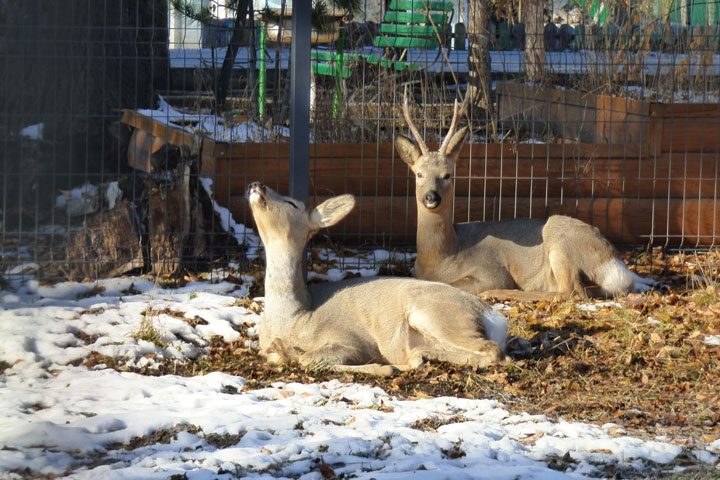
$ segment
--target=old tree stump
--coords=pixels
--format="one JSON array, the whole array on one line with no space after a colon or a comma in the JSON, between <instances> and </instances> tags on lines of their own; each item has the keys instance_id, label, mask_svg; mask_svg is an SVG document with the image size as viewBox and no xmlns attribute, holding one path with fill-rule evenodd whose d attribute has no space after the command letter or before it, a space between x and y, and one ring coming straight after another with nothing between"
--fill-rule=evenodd
<instances>
[{"instance_id":1,"label":"old tree stump","mask_svg":"<svg viewBox=\"0 0 720 480\"><path fill-rule=\"evenodd\" d=\"M198 172L198 152L191 147L165 144L146 132L137 129L129 138L128 153L129 165L135 170L118 184L122 199L110 208L106 198L100 198L100 211L86 217L80 231L71 236L68 249L69 267L66 273L72 279L111 277L132 272L139 272L165 276L177 275L184 270L198 270L226 264L229 259L242 251L235 237L221 229L222 223L213 208L213 201L201 184Z\"/></svg>"}]
</instances>

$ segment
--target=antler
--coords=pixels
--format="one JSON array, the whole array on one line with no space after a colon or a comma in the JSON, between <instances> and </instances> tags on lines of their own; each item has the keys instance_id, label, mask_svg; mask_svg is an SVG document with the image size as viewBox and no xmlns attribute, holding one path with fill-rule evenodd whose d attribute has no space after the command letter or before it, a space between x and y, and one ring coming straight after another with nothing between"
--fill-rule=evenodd
<instances>
[{"instance_id":1,"label":"antler","mask_svg":"<svg viewBox=\"0 0 720 480\"><path fill-rule=\"evenodd\" d=\"M411 116L409 110L407 92L407 86L405 86L404 95L404 101L402 106L403 112L404 117L423 154L424 155L428 154L429 150L418 130L412 121Z\"/></svg>"},{"instance_id":2,"label":"antler","mask_svg":"<svg viewBox=\"0 0 720 480\"><path fill-rule=\"evenodd\" d=\"M466 94L464 99L462 105L459 106L457 99L455 99L454 106L454 111L453 116L450 127L439 149L439 154L445 155L448 147L457 127L459 118L464 114L466 108L468 103L469 95Z\"/></svg>"}]
</instances>

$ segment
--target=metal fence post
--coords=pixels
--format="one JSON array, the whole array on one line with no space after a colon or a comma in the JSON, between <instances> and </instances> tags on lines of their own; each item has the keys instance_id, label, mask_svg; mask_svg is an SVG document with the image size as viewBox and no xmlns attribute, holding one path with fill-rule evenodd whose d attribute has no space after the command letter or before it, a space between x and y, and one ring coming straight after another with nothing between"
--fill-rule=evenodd
<instances>
[{"instance_id":1,"label":"metal fence post","mask_svg":"<svg viewBox=\"0 0 720 480\"><path fill-rule=\"evenodd\" d=\"M311 62L310 58L311 10L311 0L292 0L292 33L290 67L291 95L290 136L290 196L307 204L309 196L309 121L310 115L309 104L310 74Z\"/></svg>"}]
</instances>

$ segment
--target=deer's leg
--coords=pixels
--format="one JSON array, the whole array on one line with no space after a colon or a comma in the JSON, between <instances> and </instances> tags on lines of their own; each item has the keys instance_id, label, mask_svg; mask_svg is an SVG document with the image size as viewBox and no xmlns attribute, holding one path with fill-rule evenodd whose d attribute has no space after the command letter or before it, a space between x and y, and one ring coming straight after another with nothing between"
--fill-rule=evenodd
<instances>
[{"instance_id":1,"label":"deer's leg","mask_svg":"<svg viewBox=\"0 0 720 480\"><path fill-rule=\"evenodd\" d=\"M262 353L266 358L268 362L273 363L282 363L287 361L292 357L289 357L286 351L285 347L283 343L279 338L275 338L269 346Z\"/></svg>"},{"instance_id":2,"label":"deer's leg","mask_svg":"<svg viewBox=\"0 0 720 480\"><path fill-rule=\"evenodd\" d=\"M500 361L504 358L500 346L496 343L485 338L479 329L478 322L483 320L472 318L456 318L449 322L437 322L437 315L429 315L425 312L417 312L408 319L415 337L413 342L416 346L409 351L408 362L412 368L417 368L425 359L431 359L459 364L471 363L480 366L485 366Z\"/></svg>"},{"instance_id":3,"label":"deer's leg","mask_svg":"<svg viewBox=\"0 0 720 480\"><path fill-rule=\"evenodd\" d=\"M565 294L569 294L576 293L585 296L586 294L585 289L580 280L580 273L575 265L571 262L570 257L555 249L551 249L548 253L548 260L552 274L556 283L558 292Z\"/></svg>"},{"instance_id":4,"label":"deer's leg","mask_svg":"<svg viewBox=\"0 0 720 480\"><path fill-rule=\"evenodd\" d=\"M465 364L475 365L479 367L484 367L503 361L504 357L500 348L497 344L491 341L483 340L477 345L478 349L474 351L452 350L447 350L419 347L412 350L411 357L411 364L416 363L415 368L424 360L436 360L460 365Z\"/></svg>"},{"instance_id":5,"label":"deer's leg","mask_svg":"<svg viewBox=\"0 0 720 480\"><path fill-rule=\"evenodd\" d=\"M337 344L327 344L319 348L303 353L299 358L300 363L304 365L312 363L323 363L335 365L341 365L345 364L352 365L364 363L363 360L365 356L359 349L336 343Z\"/></svg>"},{"instance_id":6,"label":"deer's leg","mask_svg":"<svg viewBox=\"0 0 720 480\"><path fill-rule=\"evenodd\" d=\"M462 312L454 311L446 305L440 304L427 304L420 308L416 309L408 318L411 336L411 344L415 346L410 351L408 357L410 366L414 368L421 364L424 358L429 358L461 364L470 363L481 365L487 365L503 359L502 350L497 343L486 338L482 324L484 315L496 315L489 307L487 312L476 312L472 316Z\"/></svg>"},{"instance_id":7,"label":"deer's leg","mask_svg":"<svg viewBox=\"0 0 720 480\"><path fill-rule=\"evenodd\" d=\"M501 289L499 290L487 290L482 292L479 296L483 299L512 300L526 302L546 301L550 302L556 299L565 299L568 295L567 293L553 292L541 292L517 290L509 290Z\"/></svg>"},{"instance_id":8,"label":"deer's leg","mask_svg":"<svg viewBox=\"0 0 720 480\"><path fill-rule=\"evenodd\" d=\"M400 371L409 369L409 366L399 366L376 363L362 363L368 360L367 355L359 349L339 344L331 344L310 352L307 352L301 356L299 360L301 364L306 365L314 363L319 364L326 364L339 371L348 371L368 374L378 376L390 376Z\"/></svg>"},{"instance_id":9,"label":"deer's leg","mask_svg":"<svg viewBox=\"0 0 720 480\"><path fill-rule=\"evenodd\" d=\"M482 279L470 276L465 277L449 283L454 287L467 292L478 296L483 292L488 290L503 289L517 289L518 287L510 275L504 269L499 272L494 272L491 279Z\"/></svg>"},{"instance_id":10,"label":"deer's leg","mask_svg":"<svg viewBox=\"0 0 720 480\"><path fill-rule=\"evenodd\" d=\"M346 371L366 374L376 376L390 376L402 371L408 370L411 367L407 366L386 365L375 363L371 364L359 365L334 365L333 368L340 371Z\"/></svg>"}]
</instances>

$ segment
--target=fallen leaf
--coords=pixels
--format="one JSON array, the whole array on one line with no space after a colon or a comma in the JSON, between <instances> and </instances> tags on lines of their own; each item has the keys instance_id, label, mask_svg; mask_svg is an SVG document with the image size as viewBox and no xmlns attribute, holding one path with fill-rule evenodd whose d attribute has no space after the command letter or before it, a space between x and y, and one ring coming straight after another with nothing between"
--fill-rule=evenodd
<instances>
[{"instance_id":1,"label":"fallen leaf","mask_svg":"<svg viewBox=\"0 0 720 480\"><path fill-rule=\"evenodd\" d=\"M531 434L525 438L521 440L520 439L520 443L527 446L530 445L534 445L537 440L544 436L544 432L543 431L539 431L534 434Z\"/></svg>"},{"instance_id":2,"label":"fallen leaf","mask_svg":"<svg viewBox=\"0 0 720 480\"><path fill-rule=\"evenodd\" d=\"M659 344L663 344L665 343L664 338L660 336L657 332L652 332L650 336L650 341L653 343Z\"/></svg>"},{"instance_id":3,"label":"fallen leaf","mask_svg":"<svg viewBox=\"0 0 720 480\"><path fill-rule=\"evenodd\" d=\"M324 479L333 479L337 478L337 477L333 469L325 463L323 457L320 457L321 464L319 468L319 470Z\"/></svg>"}]
</instances>

